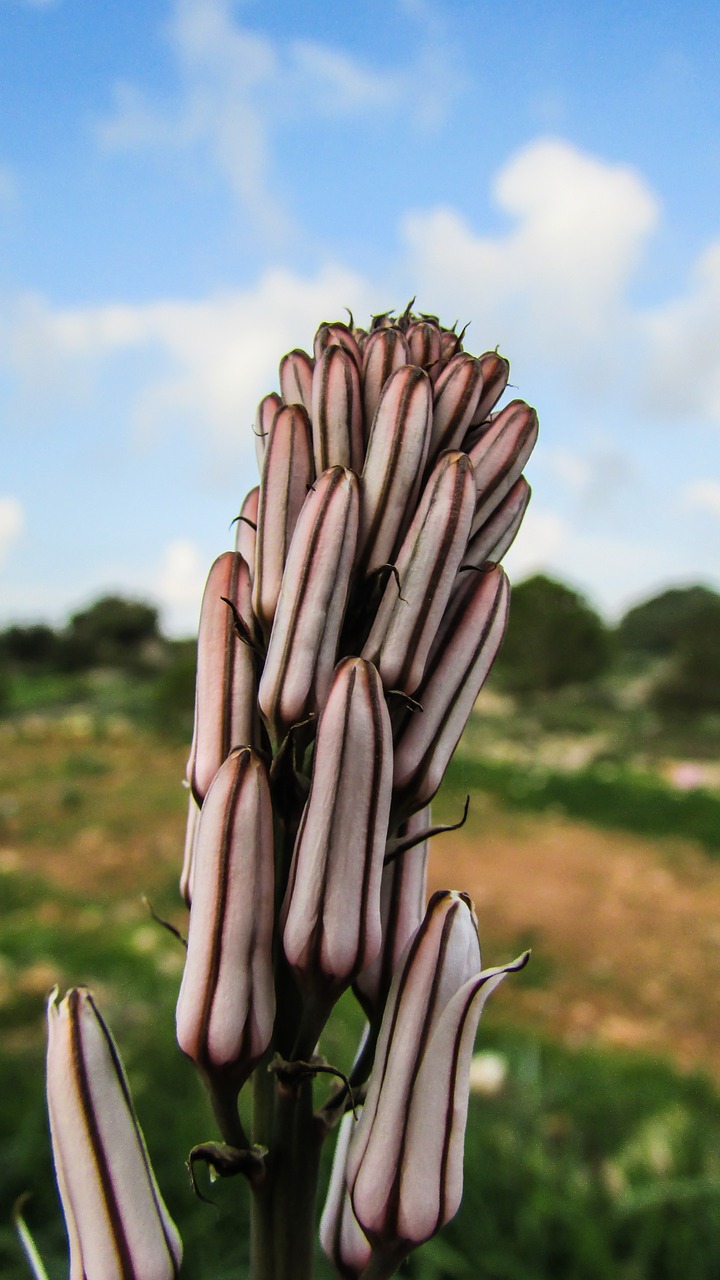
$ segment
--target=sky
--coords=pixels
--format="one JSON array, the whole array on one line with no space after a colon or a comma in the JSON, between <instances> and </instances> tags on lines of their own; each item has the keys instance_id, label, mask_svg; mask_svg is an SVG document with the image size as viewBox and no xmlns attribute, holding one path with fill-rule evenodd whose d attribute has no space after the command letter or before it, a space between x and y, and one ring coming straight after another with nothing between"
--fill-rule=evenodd
<instances>
[{"instance_id":1,"label":"sky","mask_svg":"<svg viewBox=\"0 0 720 1280\"><path fill-rule=\"evenodd\" d=\"M482 0L364 0L363 4L248 0L0 0L0 626L46 620L56 625L106 592L151 600L173 635L194 631L204 578L214 557L232 544L231 521L257 478L252 427L257 400L277 386L277 361L292 346L310 347L317 324L353 313L359 323L417 297L417 308L469 326L464 346L475 354L497 346L511 361L512 392L538 409L541 438L527 472L534 493L523 528L506 562L513 581L542 570L582 591L609 620L668 585L720 583L720 7L698 2L486 3Z\"/></svg>"}]
</instances>

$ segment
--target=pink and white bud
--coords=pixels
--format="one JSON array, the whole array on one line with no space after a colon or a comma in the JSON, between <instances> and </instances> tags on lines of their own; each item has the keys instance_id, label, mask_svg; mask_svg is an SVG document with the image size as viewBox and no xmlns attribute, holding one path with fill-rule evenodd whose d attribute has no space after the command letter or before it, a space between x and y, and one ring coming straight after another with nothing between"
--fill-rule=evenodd
<instances>
[{"instance_id":1,"label":"pink and white bud","mask_svg":"<svg viewBox=\"0 0 720 1280\"><path fill-rule=\"evenodd\" d=\"M253 628L250 577L247 563L236 552L225 552L212 565L204 593L199 626L194 731L187 771L187 777L197 802L201 804L215 774L233 747L254 744L257 732L255 659L250 645L240 638L236 626L235 611L247 628L248 638L252 639Z\"/></svg>"},{"instance_id":2,"label":"pink and white bud","mask_svg":"<svg viewBox=\"0 0 720 1280\"><path fill-rule=\"evenodd\" d=\"M348 658L338 665L318 729L310 791L298 831L281 918L284 952L301 985L314 995L338 994L378 955L382 937L380 905L381 882L392 787L392 740L390 720L379 675L372 665L360 658Z\"/></svg>"},{"instance_id":3,"label":"pink and white bud","mask_svg":"<svg viewBox=\"0 0 720 1280\"><path fill-rule=\"evenodd\" d=\"M316 363L313 376L312 423L313 449L317 474L337 465L349 468L358 473L362 468L364 452L362 399L358 366L353 356L343 346L333 345L326 348Z\"/></svg>"},{"instance_id":4,"label":"pink and white bud","mask_svg":"<svg viewBox=\"0 0 720 1280\"><path fill-rule=\"evenodd\" d=\"M352 1112L347 1112L341 1121L337 1137L328 1191L320 1223L320 1242L324 1252L344 1280L359 1280L371 1257L372 1248L354 1214L346 1180L346 1161L349 1145L357 1124Z\"/></svg>"},{"instance_id":5,"label":"pink and white bud","mask_svg":"<svg viewBox=\"0 0 720 1280\"><path fill-rule=\"evenodd\" d=\"M536 442L538 434L538 421L536 411L520 400L515 400L498 413L484 429L480 428L470 444L464 445L474 467L477 486L477 504L472 526L473 537L519 478Z\"/></svg>"},{"instance_id":6,"label":"pink and white bud","mask_svg":"<svg viewBox=\"0 0 720 1280\"><path fill-rule=\"evenodd\" d=\"M368 445L360 486L360 529L358 541L358 568L368 574L391 561L414 506L426 462L432 417L431 387L427 375L416 366L406 364L393 373L385 383L377 408ZM389 329L380 331L371 338L382 338L396 331Z\"/></svg>"},{"instance_id":7,"label":"pink and white bud","mask_svg":"<svg viewBox=\"0 0 720 1280\"><path fill-rule=\"evenodd\" d=\"M375 415L383 390L389 378L397 369L409 363L409 350L406 338L398 327L392 326L376 331L368 336L363 353L363 376L362 381L365 436L366 442L370 435Z\"/></svg>"},{"instance_id":8,"label":"pink and white bud","mask_svg":"<svg viewBox=\"0 0 720 1280\"><path fill-rule=\"evenodd\" d=\"M428 374L432 383L436 381L441 371L442 365L442 354L440 330L438 324L432 321L420 320L409 325L406 334L410 356L410 362L424 369Z\"/></svg>"},{"instance_id":9,"label":"pink and white bud","mask_svg":"<svg viewBox=\"0 0 720 1280\"><path fill-rule=\"evenodd\" d=\"M312 410L312 391L314 360L304 350L295 349L282 358L279 369L279 376L282 398L287 405L298 404L302 405L310 417Z\"/></svg>"},{"instance_id":10,"label":"pink and white bud","mask_svg":"<svg viewBox=\"0 0 720 1280\"><path fill-rule=\"evenodd\" d=\"M195 836L193 894L185 968L177 1005L177 1036L179 1045L209 1081L229 1082L239 1089L267 1048L272 1035L275 1012L272 946L273 928L274 864L273 816L266 767L257 752L243 747L231 754L218 772L205 799Z\"/></svg>"},{"instance_id":11,"label":"pink and white bud","mask_svg":"<svg viewBox=\"0 0 720 1280\"><path fill-rule=\"evenodd\" d=\"M180 893L187 907L191 907L192 899L192 884L194 869L194 842L200 814L200 809L194 797L190 791L184 850L183 862L180 880Z\"/></svg>"},{"instance_id":12,"label":"pink and white bud","mask_svg":"<svg viewBox=\"0 0 720 1280\"><path fill-rule=\"evenodd\" d=\"M293 725L325 706L337 657L338 640L344 617L357 539L359 504L358 481L354 473L339 466L326 471L314 484L301 511L289 550L259 690L259 705L277 738L283 737Z\"/></svg>"},{"instance_id":13,"label":"pink and white bud","mask_svg":"<svg viewBox=\"0 0 720 1280\"><path fill-rule=\"evenodd\" d=\"M310 421L306 411L299 403L281 407L277 412L266 448L259 498L252 598L253 610L266 638L270 633L280 591L282 576L292 535L314 477Z\"/></svg>"},{"instance_id":14,"label":"pink and white bud","mask_svg":"<svg viewBox=\"0 0 720 1280\"><path fill-rule=\"evenodd\" d=\"M467 544L476 497L473 468L466 454L448 451L439 459L427 483L415 516L401 546L396 563L398 579L389 578L362 655L378 667L386 689L400 690L412 695L422 679L428 654L442 617Z\"/></svg>"},{"instance_id":15,"label":"pink and white bud","mask_svg":"<svg viewBox=\"0 0 720 1280\"><path fill-rule=\"evenodd\" d=\"M482 369L483 389L470 425L472 427L482 424L491 412L503 393L507 385L510 369L509 361L494 350L485 353L478 358Z\"/></svg>"},{"instance_id":16,"label":"pink and white bud","mask_svg":"<svg viewBox=\"0 0 720 1280\"><path fill-rule=\"evenodd\" d=\"M482 367L480 361L466 353L460 353L452 358L439 375L434 386L432 428L430 443L430 457L435 458L442 450L459 448L472 420L483 389Z\"/></svg>"},{"instance_id":17,"label":"pink and white bud","mask_svg":"<svg viewBox=\"0 0 720 1280\"><path fill-rule=\"evenodd\" d=\"M241 555L247 564L250 572L251 580L255 562L257 521L260 489L256 485L247 495L243 502L236 524L235 549L237 553Z\"/></svg>"},{"instance_id":18,"label":"pink and white bud","mask_svg":"<svg viewBox=\"0 0 720 1280\"><path fill-rule=\"evenodd\" d=\"M324 353L331 346L336 345L342 347L353 359L359 372L362 368L362 358L356 338L349 326L342 322L325 323L319 326L314 339L314 352L315 360L319 361Z\"/></svg>"},{"instance_id":19,"label":"pink and white bud","mask_svg":"<svg viewBox=\"0 0 720 1280\"><path fill-rule=\"evenodd\" d=\"M274 392L264 396L257 407L254 426L256 457L259 472L261 472L263 464L266 446L275 414L282 404L282 398Z\"/></svg>"},{"instance_id":20,"label":"pink and white bud","mask_svg":"<svg viewBox=\"0 0 720 1280\"><path fill-rule=\"evenodd\" d=\"M427 870L429 841L425 839L387 862L382 872L381 897L382 942L380 953L372 963L358 975L353 988L369 1018L383 1007L394 975L407 944L421 923L426 910ZM429 828L431 819L429 805L410 817L398 830L398 839L403 840L419 836Z\"/></svg>"},{"instance_id":21,"label":"pink and white bud","mask_svg":"<svg viewBox=\"0 0 720 1280\"><path fill-rule=\"evenodd\" d=\"M56 1175L67 1226L70 1250L70 1280L170 1280L178 1274L182 1258L182 1243L159 1192L118 1051L89 991L75 987L59 1002L56 988L48 1003L47 1097Z\"/></svg>"},{"instance_id":22,"label":"pink and white bud","mask_svg":"<svg viewBox=\"0 0 720 1280\"><path fill-rule=\"evenodd\" d=\"M522 475L469 542L463 560L463 567L470 566L479 569L487 562L499 563L512 544L519 530L531 496L531 488Z\"/></svg>"},{"instance_id":23,"label":"pink and white bud","mask_svg":"<svg viewBox=\"0 0 720 1280\"><path fill-rule=\"evenodd\" d=\"M429 656L423 680L415 695L423 710L404 713L395 733L394 766L394 803L399 813L412 812L429 803L438 790L447 767L504 636L509 605L509 588L505 572L498 566L491 566L484 572L467 571L457 588Z\"/></svg>"},{"instance_id":24,"label":"pink and white bud","mask_svg":"<svg viewBox=\"0 0 720 1280\"><path fill-rule=\"evenodd\" d=\"M409 946L388 997L366 1103L348 1152L347 1175L355 1215L376 1251L406 1252L429 1238L457 1212L462 1190L463 1145L467 1111L469 1067L475 1033L484 1002L508 972L524 965L527 955L500 969L481 970L476 917L467 895L446 891L433 895L423 922Z\"/></svg>"}]
</instances>

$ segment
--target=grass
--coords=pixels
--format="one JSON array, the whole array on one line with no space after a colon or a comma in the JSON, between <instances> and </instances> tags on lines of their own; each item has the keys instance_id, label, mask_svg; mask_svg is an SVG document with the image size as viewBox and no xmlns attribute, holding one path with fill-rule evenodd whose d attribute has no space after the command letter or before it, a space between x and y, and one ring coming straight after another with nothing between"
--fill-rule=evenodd
<instances>
[{"instance_id":1,"label":"grass","mask_svg":"<svg viewBox=\"0 0 720 1280\"><path fill-rule=\"evenodd\" d=\"M677 836L697 841L709 855L720 856L720 794L705 790L679 791L656 777L621 765L601 763L571 772L470 757L461 751L454 758L447 775L447 784L456 793L478 791L490 793L508 808L536 812L554 812L581 819L603 828L620 829L650 837Z\"/></svg>"}]
</instances>

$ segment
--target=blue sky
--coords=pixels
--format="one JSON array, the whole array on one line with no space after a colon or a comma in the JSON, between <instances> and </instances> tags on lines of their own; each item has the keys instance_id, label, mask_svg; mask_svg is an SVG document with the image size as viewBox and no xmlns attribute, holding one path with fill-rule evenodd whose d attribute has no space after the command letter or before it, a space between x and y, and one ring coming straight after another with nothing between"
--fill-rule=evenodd
<instances>
[{"instance_id":1,"label":"blue sky","mask_svg":"<svg viewBox=\"0 0 720 1280\"><path fill-rule=\"evenodd\" d=\"M59 620L108 590L153 599L173 632L193 631L206 568L230 542L229 524L256 475L251 425L258 397L277 386L277 362L287 348L310 344L316 324L352 308L358 320L417 296L419 308L471 324L465 346L476 354L498 344L511 361L514 392L538 407L542 438L528 472L534 498L508 565L514 579L541 568L582 589L609 618L664 585L700 581L720 588L720 89L716 69L720 13L708 5L599 3L590 13L569 2L486 4L471 0L365 0L363 6L187 0L99 5L93 0L0 0L0 421L5 465L0 476L0 621Z\"/></svg>"}]
</instances>

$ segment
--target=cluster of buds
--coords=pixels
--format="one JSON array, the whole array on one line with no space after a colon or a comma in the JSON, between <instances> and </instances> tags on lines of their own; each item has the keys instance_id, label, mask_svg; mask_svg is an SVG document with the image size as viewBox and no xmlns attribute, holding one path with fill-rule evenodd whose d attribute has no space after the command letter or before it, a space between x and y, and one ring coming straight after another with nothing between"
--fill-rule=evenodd
<instances>
[{"instance_id":1,"label":"cluster of buds","mask_svg":"<svg viewBox=\"0 0 720 1280\"><path fill-rule=\"evenodd\" d=\"M177 1007L177 1039L207 1085L225 1146L269 1203L268 1182L288 1180L281 1167L288 1144L276 1131L295 1082L331 1068L317 1056L322 1031L339 996L351 985L368 1019L355 1065L314 1117L314 1136L340 1125L333 1175L321 1227L322 1245L343 1277L390 1276L411 1248L428 1238L454 1214L460 1201L469 1062L477 1023L486 997L526 956L501 969L481 969L476 917L467 896L446 890L426 904L426 862L433 827L429 808L503 638L509 603L509 585L499 562L519 529L531 492L521 472L538 436L536 412L518 399L496 412L510 368L495 350L475 358L463 350L462 335L408 309L401 317L375 316L368 332L348 323L321 324L311 353L294 349L279 364L280 391L262 399L254 422L261 481L241 505L234 550L223 553L210 570L200 617L194 734L187 770L190 803L181 891L190 910L187 959ZM240 1089L270 1062L274 1095L248 1142L236 1107ZM277 1263L257 1263L256 1278L286 1275Z\"/></svg>"}]
</instances>

